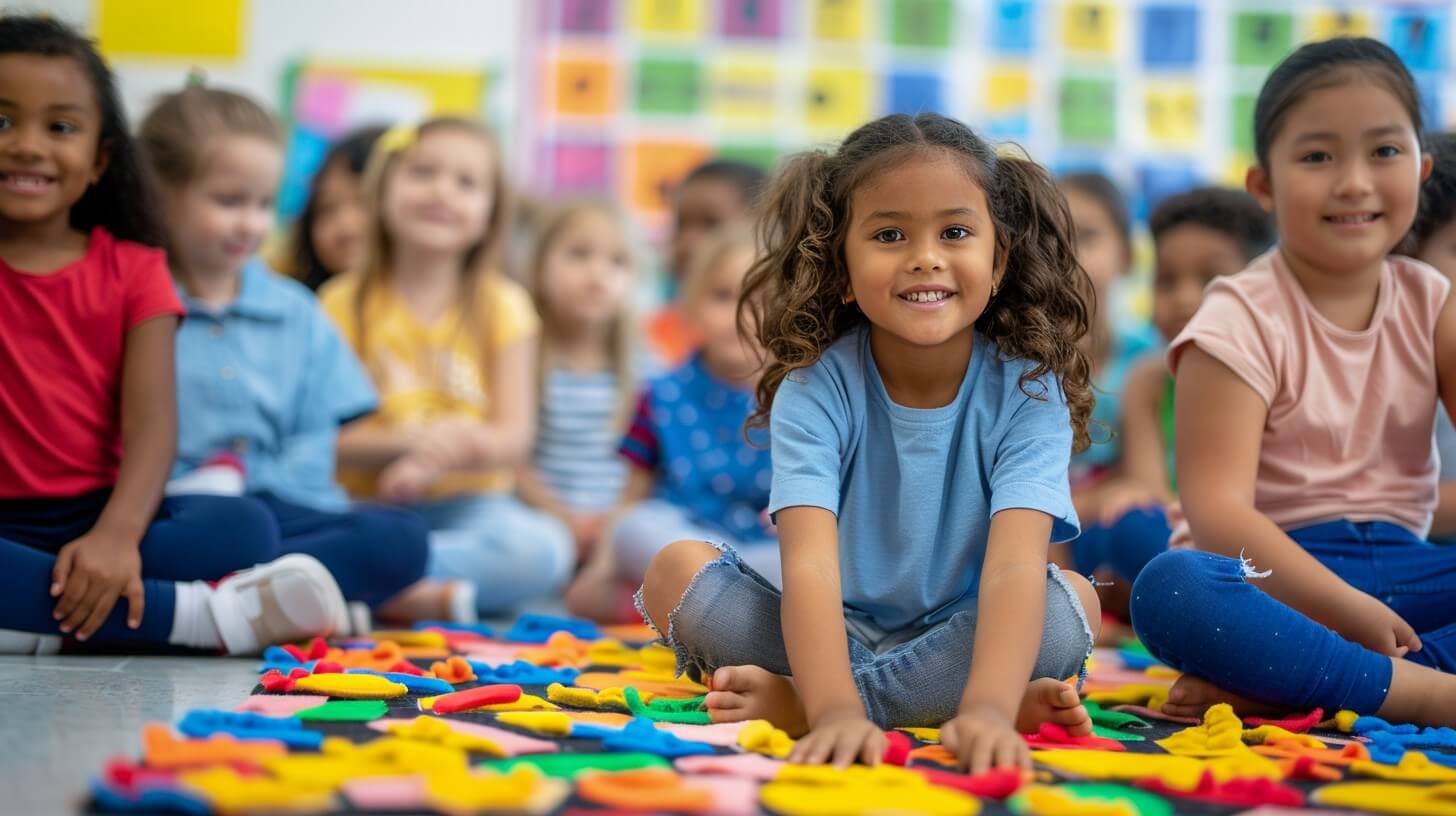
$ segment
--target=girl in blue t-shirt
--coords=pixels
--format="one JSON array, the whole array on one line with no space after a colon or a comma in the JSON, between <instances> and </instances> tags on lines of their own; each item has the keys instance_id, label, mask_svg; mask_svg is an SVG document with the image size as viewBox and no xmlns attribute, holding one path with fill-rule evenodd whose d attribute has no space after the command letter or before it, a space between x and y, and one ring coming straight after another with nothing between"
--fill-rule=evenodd
<instances>
[{"instance_id":1,"label":"girl in blue t-shirt","mask_svg":"<svg viewBox=\"0 0 1456 816\"><path fill-rule=\"evenodd\" d=\"M801 738L789 758L793 762L876 763L886 749L883 727L940 725L943 743L973 772L1000 765L1030 768L1025 733L1050 720L1082 735L1092 727L1074 689L1061 680L1078 674L1091 649L1099 608L1088 581L1048 566L1048 546L1078 533L1067 478L1070 453L1086 447L1091 400L1087 359L1076 343L1087 330L1089 281L1073 255L1067 206L1042 168L1022 157L1002 156L963 124L935 114L887 116L855 130L835 153L803 153L787 163L764 200L764 250L745 283L739 322L762 342L767 355L754 419L770 426L774 469L770 499L781 542L782 592L741 561L735 551L693 539L672 543L651 563L639 598L645 616L676 651L680 665L711 679L707 707L716 722L765 718Z\"/></svg>"}]
</instances>

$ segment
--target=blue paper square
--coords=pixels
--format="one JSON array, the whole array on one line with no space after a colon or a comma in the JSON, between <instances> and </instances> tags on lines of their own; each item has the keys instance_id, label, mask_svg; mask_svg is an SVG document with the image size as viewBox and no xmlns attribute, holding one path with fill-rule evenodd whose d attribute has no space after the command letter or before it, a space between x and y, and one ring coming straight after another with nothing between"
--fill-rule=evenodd
<instances>
[{"instance_id":1,"label":"blue paper square","mask_svg":"<svg viewBox=\"0 0 1456 816\"><path fill-rule=\"evenodd\" d=\"M1411 71L1440 71L1446 64L1447 14L1434 9L1415 10L1411 9L1392 14L1387 41Z\"/></svg>"},{"instance_id":2,"label":"blue paper square","mask_svg":"<svg viewBox=\"0 0 1456 816\"><path fill-rule=\"evenodd\" d=\"M1197 63L1199 50L1198 35L1198 10L1190 6L1161 5L1145 7L1142 17L1143 64L1149 68L1159 69L1192 67Z\"/></svg>"},{"instance_id":3,"label":"blue paper square","mask_svg":"<svg viewBox=\"0 0 1456 816\"><path fill-rule=\"evenodd\" d=\"M1000 54L1027 54L1032 50L1036 15L1035 3L1030 0L1001 0L995 4L991 17L991 49Z\"/></svg>"},{"instance_id":4,"label":"blue paper square","mask_svg":"<svg viewBox=\"0 0 1456 816\"><path fill-rule=\"evenodd\" d=\"M943 82L941 77L933 74L913 73L893 73L888 78L888 92L885 97L889 100L889 113L904 113L912 116L924 112L943 112Z\"/></svg>"}]
</instances>

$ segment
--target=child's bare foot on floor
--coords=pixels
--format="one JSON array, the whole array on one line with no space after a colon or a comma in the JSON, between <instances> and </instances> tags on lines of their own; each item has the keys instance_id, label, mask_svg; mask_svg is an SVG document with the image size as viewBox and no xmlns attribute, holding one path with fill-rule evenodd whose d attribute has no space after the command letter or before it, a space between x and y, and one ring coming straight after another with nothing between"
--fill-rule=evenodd
<instances>
[{"instance_id":1,"label":"child's bare foot on floor","mask_svg":"<svg viewBox=\"0 0 1456 816\"><path fill-rule=\"evenodd\" d=\"M1244 698L1219 688L1203 678L1184 673L1170 688L1168 700L1161 708L1162 713L1172 716L1201 718L1210 707L1220 703L1229 703L1239 717L1257 716L1274 717L1292 713L1266 704Z\"/></svg>"},{"instance_id":2,"label":"child's bare foot on floor","mask_svg":"<svg viewBox=\"0 0 1456 816\"><path fill-rule=\"evenodd\" d=\"M705 706L713 722L733 722L764 719L796 738L804 735L808 730L805 712L792 679L774 674L760 667L749 665L721 668L715 671L709 684L711 689L705 700Z\"/></svg>"},{"instance_id":3,"label":"child's bare foot on floor","mask_svg":"<svg viewBox=\"0 0 1456 816\"><path fill-rule=\"evenodd\" d=\"M1043 722L1051 722L1064 726L1072 736L1084 736L1092 733L1092 722L1075 689L1066 683L1052 678L1039 678L1028 683L1017 717L1016 726L1018 733L1035 734Z\"/></svg>"}]
</instances>

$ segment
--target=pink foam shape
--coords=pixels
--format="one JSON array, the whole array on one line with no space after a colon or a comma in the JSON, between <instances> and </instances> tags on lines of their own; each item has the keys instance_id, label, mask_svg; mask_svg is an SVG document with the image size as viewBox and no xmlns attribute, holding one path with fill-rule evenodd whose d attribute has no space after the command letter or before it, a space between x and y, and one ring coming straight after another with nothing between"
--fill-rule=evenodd
<instances>
[{"instance_id":1,"label":"pink foam shape","mask_svg":"<svg viewBox=\"0 0 1456 816\"><path fill-rule=\"evenodd\" d=\"M560 751L560 745L555 742L533 738L502 729L471 722L439 718L457 732L464 735L480 737L491 740L501 747L509 757L527 754L556 753ZM409 724L413 720L401 718L388 718L368 722L368 727L377 731L387 733L391 724Z\"/></svg>"},{"instance_id":2,"label":"pink foam shape","mask_svg":"<svg viewBox=\"0 0 1456 816\"><path fill-rule=\"evenodd\" d=\"M367 777L347 780L341 786L341 790L353 806L362 810L407 811L427 809L423 775Z\"/></svg>"},{"instance_id":3,"label":"pink foam shape","mask_svg":"<svg viewBox=\"0 0 1456 816\"><path fill-rule=\"evenodd\" d=\"M493 668L513 663L517 659L517 655L524 647L520 645L502 643L498 641L483 640L475 642L457 644L456 651L463 656L489 665Z\"/></svg>"},{"instance_id":4,"label":"pink foam shape","mask_svg":"<svg viewBox=\"0 0 1456 816\"><path fill-rule=\"evenodd\" d=\"M733 747L738 745L738 736L748 722L736 722L734 723L717 723L706 725L672 724L658 724L660 729L686 740L702 742L721 747Z\"/></svg>"},{"instance_id":5,"label":"pink foam shape","mask_svg":"<svg viewBox=\"0 0 1456 816\"><path fill-rule=\"evenodd\" d=\"M249 696L233 710L240 712L248 712L277 717L289 717L302 710L319 706L328 701L329 697L325 695L288 695L261 694Z\"/></svg>"},{"instance_id":6,"label":"pink foam shape","mask_svg":"<svg viewBox=\"0 0 1456 816\"><path fill-rule=\"evenodd\" d=\"M726 775L761 781L772 781L786 763L755 753L693 756L678 758L673 765L682 773Z\"/></svg>"},{"instance_id":7,"label":"pink foam shape","mask_svg":"<svg viewBox=\"0 0 1456 816\"><path fill-rule=\"evenodd\" d=\"M712 813L727 816L754 816L761 812L758 803L760 791L759 781L751 778L719 775L688 775L683 779L685 786L710 789L713 793L714 801Z\"/></svg>"}]
</instances>

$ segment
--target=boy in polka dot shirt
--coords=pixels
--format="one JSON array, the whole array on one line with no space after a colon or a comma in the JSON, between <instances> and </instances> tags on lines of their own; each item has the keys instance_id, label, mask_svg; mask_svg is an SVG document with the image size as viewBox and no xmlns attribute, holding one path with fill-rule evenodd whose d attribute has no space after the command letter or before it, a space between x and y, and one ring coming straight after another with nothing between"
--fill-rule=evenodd
<instances>
[{"instance_id":1,"label":"boy in polka dot shirt","mask_svg":"<svg viewBox=\"0 0 1456 816\"><path fill-rule=\"evenodd\" d=\"M685 315L704 337L700 350L681 366L648 383L619 451L633 466L618 512L603 542L567 593L568 605L574 613L608 621L632 617L631 596L656 552L674 540L689 538L730 544L758 572L777 584L781 570L776 537L765 515L772 475L767 433L759 430L745 438L744 425L753 408L759 350L737 332L737 307L742 281L753 260L755 247L751 230L745 225L732 225L714 234L702 249L683 284L681 303Z\"/></svg>"}]
</instances>

